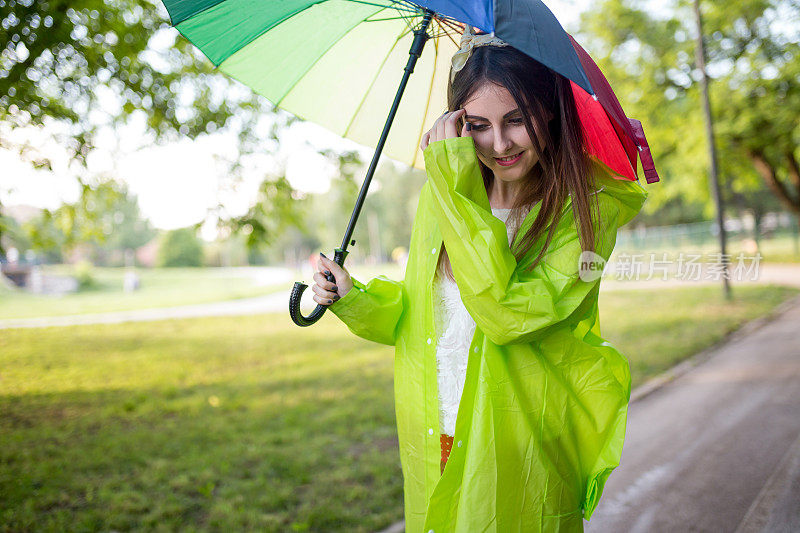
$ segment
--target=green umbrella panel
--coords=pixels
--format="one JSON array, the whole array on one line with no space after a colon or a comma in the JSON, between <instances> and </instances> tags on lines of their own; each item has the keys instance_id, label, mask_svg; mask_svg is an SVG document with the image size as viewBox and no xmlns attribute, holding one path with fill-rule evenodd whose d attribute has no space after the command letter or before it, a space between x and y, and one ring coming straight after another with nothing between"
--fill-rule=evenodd
<instances>
[{"instance_id":1,"label":"green umbrella panel","mask_svg":"<svg viewBox=\"0 0 800 533\"><path fill-rule=\"evenodd\" d=\"M223 72L248 86L277 106L301 118L318 124L338 135L369 147L376 147L406 65L414 37L413 30L422 21L422 14L400 4L385 6L348 0L263 2L254 10L252 0L228 0L216 4L208 0L167 0L166 4L176 28L205 54ZM446 90L452 55L457 51L463 24L438 16L432 21L428 32L431 36L409 80L383 150L388 157L423 170L424 164L419 146L422 134L446 109Z\"/></svg>"}]
</instances>

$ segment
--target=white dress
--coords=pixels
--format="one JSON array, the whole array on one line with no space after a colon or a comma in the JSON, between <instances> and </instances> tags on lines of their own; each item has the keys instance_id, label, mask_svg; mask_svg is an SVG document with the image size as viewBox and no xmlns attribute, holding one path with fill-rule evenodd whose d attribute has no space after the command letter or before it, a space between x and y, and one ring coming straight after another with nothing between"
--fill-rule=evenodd
<instances>
[{"instance_id":1,"label":"white dress","mask_svg":"<svg viewBox=\"0 0 800 533\"><path fill-rule=\"evenodd\" d=\"M463 305L457 285L449 279L440 267L435 274L433 287L436 309L435 321L437 332L437 359L440 420L440 432L453 436L458 408L463 390L466 373L469 346L475 331L476 324ZM493 215L506 223L511 209L492 208ZM509 247L514 228L508 227Z\"/></svg>"}]
</instances>

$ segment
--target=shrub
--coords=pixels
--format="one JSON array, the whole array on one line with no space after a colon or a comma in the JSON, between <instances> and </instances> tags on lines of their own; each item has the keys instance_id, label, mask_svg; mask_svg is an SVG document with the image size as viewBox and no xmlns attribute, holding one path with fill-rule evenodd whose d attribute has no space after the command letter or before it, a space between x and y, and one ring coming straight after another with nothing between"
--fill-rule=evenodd
<instances>
[{"instance_id":1,"label":"shrub","mask_svg":"<svg viewBox=\"0 0 800 533\"><path fill-rule=\"evenodd\" d=\"M157 265L163 267L193 267L202 265L203 250L201 241L196 234L196 230L192 227L188 227L169 231L164 234L160 242L157 258Z\"/></svg>"},{"instance_id":2,"label":"shrub","mask_svg":"<svg viewBox=\"0 0 800 533\"><path fill-rule=\"evenodd\" d=\"M90 290L96 288L98 284L94 274L94 267L91 262L85 260L81 260L74 266L75 277L78 282L78 290Z\"/></svg>"}]
</instances>

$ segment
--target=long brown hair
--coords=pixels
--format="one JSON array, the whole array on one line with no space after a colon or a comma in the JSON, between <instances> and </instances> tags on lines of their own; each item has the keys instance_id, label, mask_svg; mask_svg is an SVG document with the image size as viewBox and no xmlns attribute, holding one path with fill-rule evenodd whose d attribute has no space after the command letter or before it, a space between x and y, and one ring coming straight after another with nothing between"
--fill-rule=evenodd
<instances>
[{"instance_id":1,"label":"long brown hair","mask_svg":"<svg viewBox=\"0 0 800 533\"><path fill-rule=\"evenodd\" d=\"M595 188L590 161L584 149L585 141L569 80L511 46L501 47L489 45L474 48L467 62L448 84L447 94L448 110L453 111L461 108L484 83L492 83L506 88L521 109L525 125L539 160L531 175L538 173L540 179L530 179L530 184L521 189L514 201L508 220L514 224L514 240L523 218L537 201L541 201L541 208L531 226L512 252L518 263L548 228L546 240L528 270L532 270L545 254L561 218L568 195L572 197L572 208L579 227L579 239L583 250L594 251L594 233L590 207L591 195ZM488 194L494 178L492 171L479 161L484 183ZM448 277L455 282L443 243L439 261ZM531 120L536 121L537 128L544 137L545 150L541 152ZM554 118L546 123L547 109ZM459 121L458 132L463 122Z\"/></svg>"}]
</instances>

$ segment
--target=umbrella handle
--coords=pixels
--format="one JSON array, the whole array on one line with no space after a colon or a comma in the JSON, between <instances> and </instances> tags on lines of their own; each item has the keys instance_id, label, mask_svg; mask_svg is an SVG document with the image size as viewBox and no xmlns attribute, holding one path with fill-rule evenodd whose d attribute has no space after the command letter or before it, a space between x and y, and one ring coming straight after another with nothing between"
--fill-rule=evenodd
<instances>
[{"instance_id":1,"label":"umbrella handle","mask_svg":"<svg viewBox=\"0 0 800 533\"><path fill-rule=\"evenodd\" d=\"M318 304L312 313L306 317L301 314L300 307L300 302L303 293L308 286L304 283L299 281L295 283L290 296L289 305L289 311L293 322L299 326L309 326L315 323L321 318L328 306ZM336 248L334 254L334 261L342 268L344 261L349 252L340 248ZM336 283L335 276L332 274L325 276L328 281ZM357 290L354 287L349 290Z\"/></svg>"}]
</instances>

